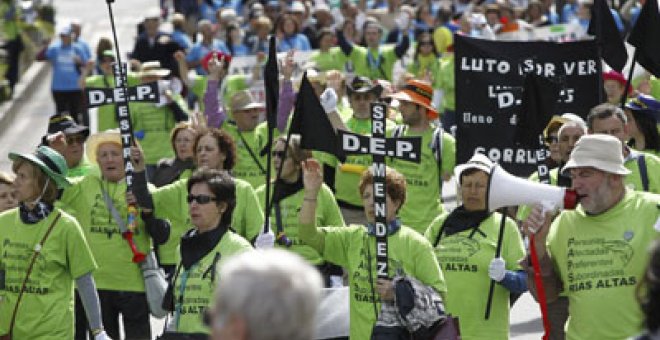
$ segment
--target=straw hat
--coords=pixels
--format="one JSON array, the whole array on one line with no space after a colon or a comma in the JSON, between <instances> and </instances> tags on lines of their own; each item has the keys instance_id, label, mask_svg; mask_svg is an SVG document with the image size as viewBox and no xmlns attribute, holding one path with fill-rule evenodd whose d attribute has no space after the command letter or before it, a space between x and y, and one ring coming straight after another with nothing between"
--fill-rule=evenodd
<instances>
[{"instance_id":1,"label":"straw hat","mask_svg":"<svg viewBox=\"0 0 660 340\"><path fill-rule=\"evenodd\" d=\"M159 61L147 61L142 64L141 69L138 75L140 77L160 77L160 78L168 76L171 70L162 68Z\"/></svg>"},{"instance_id":2,"label":"straw hat","mask_svg":"<svg viewBox=\"0 0 660 340\"><path fill-rule=\"evenodd\" d=\"M231 111L235 113L235 112L245 110L255 109L256 108L261 109L265 108L265 105L256 101L253 96L249 90L242 90L232 95L230 102Z\"/></svg>"},{"instance_id":3,"label":"straw hat","mask_svg":"<svg viewBox=\"0 0 660 340\"><path fill-rule=\"evenodd\" d=\"M423 106L427 109L427 117L432 120L438 118L438 113L432 103L433 95L433 89L430 83L414 79L410 79L402 90L391 95L389 97L396 100L409 102Z\"/></svg>"},{"instance_id":4,"label":"straw hat","mask_svg":"<svg viewBox=\"0 0 660 340\"><path fill-rule=\"evenodd\" d=\"M586 124L582 118L575 114L571 113L565 113L561 115L557 115L553 116L546 126L543 131L543 136L547 138L550 130L556 127L559 128L564 124L568 122L575 122L583 124Z\"/></svg>"},{"instance_id":5,"label":"straw hat","mask_svg":"<svg viewBox=\"0 0 660 340\"><path fill-rule=\"evenodd\" d=\"M581 137L576 144L570 156L569 160L562 170L565 174L569 169L584 167L592 167L605 172L621 175L625 175L630 174L630 170L624 167L624 161L622 153L622 145L619 139L610 135L602 134L592 134Z\"/></svg>"},{"instance_id":6,"label":"straw hat","mask_svg":"<svg viewBox=\"0 0 660 340\"><path fill-rule=\"evenodd\" d=\"M64 188L68 187L72 184L67 180L66 176L68 169L66 162L63 156L51 148L46 146L41 146L32 154L22 154L10 152L8 156L10 160L15 161L20 158L25 160L37 166L51 179L55 182L58 188Z\"/></svg>"},{"instance_id":7,"label":"straw hat","mask_svg":"<svg viewBox=\"0 0 660 340\"><path fill-rule=\"evenodd\" d=\"M95 164L97 163L97 152L100 145L106 143L113 143L121 147L122 145L119 129L113 129L97 133L89 137L87 144L86 151L87 157L89 161Z\"/></svg>"}]
</instances>

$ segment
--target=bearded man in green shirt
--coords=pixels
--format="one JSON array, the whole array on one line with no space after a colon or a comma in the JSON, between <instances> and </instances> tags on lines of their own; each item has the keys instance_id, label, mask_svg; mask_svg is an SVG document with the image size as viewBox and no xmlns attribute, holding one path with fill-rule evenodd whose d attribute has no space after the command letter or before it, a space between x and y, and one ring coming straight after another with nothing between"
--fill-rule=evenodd
<instances>
[{"instance_id":1,"label":"bearded man in green shirt","mask_svg":"<svg viewBox=\"0 0 660 340\"><path fill-rule=\"evenodd\" d=\"M399 216L403 222L421 234L425 232L431 222L444 211L441 200L442 182L449 179L455 165L455 139L449 134L443 132L440 126L434 127L430 122L438 118L438 113L432 105L433 89L430 83L414 79L408 81L402 90L390 96L400 102L399 107L404 125L400 125L395 129L393 137L418 136L422 138L422 158L420 163L394 159L389 160L390 165L405 176L407 183L407 201L401 208Z\"/></svg>"},{"instance_id":2,"label":"bearded man in green shirt","mask_svg":"<svg viewBox=\"0 0 660 340\"><path fill-rule=\"evenodd\" d=\"M550 213L544 214L540 206L535 207L523 227L530 237L535 237L536 251L539 257L541 275L548 303L554 301L561 291L569 299L569 317L566 327L566 338L570 340L589 339L624 339L640 333L642 323L642 313L635 297L637 284L641 279L648 260L647 249L654 240L660 239L660 196L628 189L625 184L625 176L632 172L624 166L622 153L613 151L622 149L622 143L615 137L603 134L593 134L582 137L576 145L568 162L563 169L571 174L573 189L578 193L580 206L572 211L565 210L553 221ZM533 282L533 271L528 270L528 282Z\"/></svg>"}]
</instances>

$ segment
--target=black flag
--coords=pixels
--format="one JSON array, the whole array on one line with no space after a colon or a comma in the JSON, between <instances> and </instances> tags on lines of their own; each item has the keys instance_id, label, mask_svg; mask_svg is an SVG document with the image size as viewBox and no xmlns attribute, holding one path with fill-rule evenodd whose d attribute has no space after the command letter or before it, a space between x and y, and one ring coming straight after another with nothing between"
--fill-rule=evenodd
<instances>
[{"instance_id":1,"label":"black flag","mask_svg":"<svg viewBox=\"0 0 660 340\"><path fill-rule=\"evenodd\" d=\"M621 35L617 28L610 9L604 0L594 0L591 12L591 19L588 29L588 33L594 36L601 49L601 53L603 60L613 69L621 73L627 61L628 55Z\"/></svg>"},{"instance_id":2,"label":"black flag","mask_svg":"<svg viewBox=\"0 0 660 340\"><path fill-rule=\"evenodd\" d=\"M530 73L525 77L521 104L516 126L515 141L519 146L536 149L539 145L539 136L555 112L555 105L559 96L559 88L556 84L545 78Z\"/></svg>"},{"instance_id":3,"label":"black flag","mask_svg":"<svg viewBox=\"0 0 660 340\"><path fill-rule=\"evenodd\" d=\"M636 61L656 77L660 77L660 15L657 0L647 0L641 11L638 19L628 38L629 43L636 47Z\"/></svg>"},{"instance_id":4,"label":"black flag","mask_svg":"<svg viewBox=\"0 0 660 340\"><path fill-rule=\"evenodd\" d=\"M269 44L269 55L264 70L264 79L266 103L267 126L272 129L276 127L277 121L277 110L279 95L279 75L276 51L276 38L273 34L270 39Z\"/></svg>"},{"instance_id":5,"label":"black flag","mask_svg":"<svg viewBox=\"0 0 660 340\"><path fill-rule=\"evenodd\" d=\"M291 133L301 134L301 148L326 152L334 155L341 159L342 155L337 147L337 139L336 134L324 110L309 81L305 72L302 79L300 89L297 95L293 116L290 128Z\"/></svg>"}]
</instances>

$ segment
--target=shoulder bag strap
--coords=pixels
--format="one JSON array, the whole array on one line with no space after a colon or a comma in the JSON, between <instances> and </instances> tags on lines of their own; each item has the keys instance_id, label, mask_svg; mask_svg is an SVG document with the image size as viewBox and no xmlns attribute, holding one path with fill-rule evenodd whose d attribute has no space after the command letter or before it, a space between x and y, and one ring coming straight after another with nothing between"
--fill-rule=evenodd
<instances>
[{"instance_id":1,"label":"shoulder bag strap","mask_svg":"<svg viewBox=\"0 0 660 340\"><path fill-rule=\"evenodd\" d=\"M442 198L442 186L443 182L442 173L442 162L443 134L443 130L442 126L438 126L434 131L433 135L432 148L433 153L436 160L436 164L438 176L438 183L439 193Z\"/></svg>"},{"instance_id":2,"label":"shoulder bag strap","mask_svg":"<svg viewBox=\"0 0 660 340\"><path fill-rule=\"evenodd\" d=\"M639 168L640 174L643 189L644 193L649 191L649 181L646 163L644 154L640 154L637 158L638 168Z\"/></svg>"},{"instance_id":3,"label":"shoulder bag strap","mask_svg":"<svg viewBox=\"0 0 660 340\"><path fill-rule=\"evenodd\" d=\"M262 174L266 174L266 171L262 165L259 161L256 155L252 149L250 147L244 138L240 130L239 131L237 127L237 132L239 137L244 145L248 151L251 157L256 164L259 168L262 173Z\"/></svg>"},{"instance_id":4,"label":"shoulder bag strap","mask_svg":"<svg viewBox=\"0 0 660 340\"><path fill-rule=\"evenodd\" d=\"M9 334L10 338L12 337L13 329L15 322L18 308L27 284L28 279L32 271L35 262L42 249L44 244L61 215L58 211L58 214L50 225L46 232L39 243L35 246L34 253L32 257L29 265L24 279L15 305L13 310L11 319L9 327Z\"/></svg>"},{"instance_id":5,"label":"shoulder bag strap","mask_svg":"<svg viewBox=\"0 0 660 340\"><path fill-rule=\"evenodd\" d=\"M124 221L120 214L115 207L112 201L112 199L109 195L105 190L101 189L103 198L105 203L111 214L113 218L117 224L122 234L126 231L128 230L128 225L127 227L126 221Z\"/></svg>"}]
</instances>

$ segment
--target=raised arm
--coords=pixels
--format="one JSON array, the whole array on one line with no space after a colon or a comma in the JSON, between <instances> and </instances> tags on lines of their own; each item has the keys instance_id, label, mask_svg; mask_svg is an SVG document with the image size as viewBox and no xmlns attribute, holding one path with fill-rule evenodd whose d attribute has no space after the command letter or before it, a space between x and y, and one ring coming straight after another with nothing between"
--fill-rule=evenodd
<instances>
[{"instance_id":1,"label":"raised arm","mask_svg":"<svg viewBox=\"0 0 660 340\"><path fill-rule=\"evenodd\" d=\"M301 240L315 249L319 252L323 252L324 246L324 234L316 227L316 218L317 198L323 182L322 170L320 164L315 159L309 159L301 163L303 173L304 193L304 197L299 216L300 229L299 234Z\"/></svg>"},{"instance_id":2,"label":"raised arm","mask_svg":"<svg viewBox=\"0 0 660 340\"><path fill-rule=\"evenodd\" d=\"M209 74L207 80L207 87L204 96L204 115L207 121L207 126L211 127L218 128L223 124L226 118L226 113L224 108L220 108L218 96L218 91L219 85L226 75L225 60L218 60L217 55L214 54L208 64Z\"/></svg>"},{"instance_id":3,"label":"raised arm","mask_svg":"<svg viewBox=\"0 0 660 340\"><path fill-rule=\"evenodd\" d=\"M283 78L282 86L280 90L280 99L278 103L277 126L278 130L282 133L284 133L287 127L289 117L295 101L295 95L293 91L292 82L291 78L295 67L295 63L293 57L295 50L290 50L287 54L280 67Z\"/></svg>"}]
</instances>

